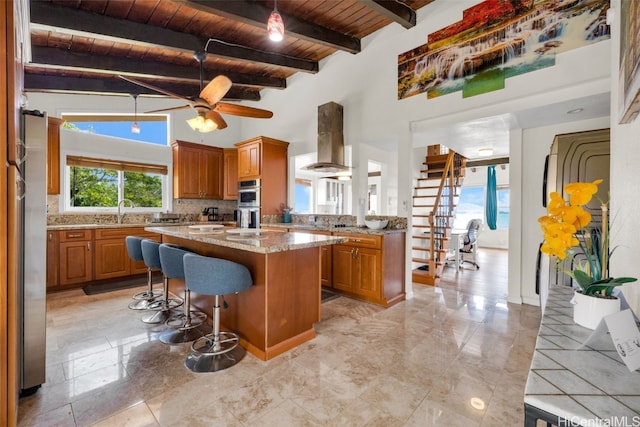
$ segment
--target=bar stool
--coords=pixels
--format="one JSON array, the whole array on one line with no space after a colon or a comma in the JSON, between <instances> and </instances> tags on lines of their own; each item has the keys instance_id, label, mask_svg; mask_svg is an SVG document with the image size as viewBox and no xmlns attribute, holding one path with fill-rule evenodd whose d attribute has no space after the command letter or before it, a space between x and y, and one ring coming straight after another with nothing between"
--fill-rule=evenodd
<instances>
[{"instance_id":1,"label":"bar stool","mask_svg":"<svg viewBox=\"0 0 640 427\"><path fill-rule=\"evenodd\" d=\"M152 280L152 270L147 267L147 290L136 294L133 297L133 301L127 306L131 309L136 310L144 310L148 309L149 304L162 295L161 291L153 289ZM144 262L142 251L142 244L143 238L135 236L126 236L125 240L128 254L131 260Z\"/></svg>"},{"instance_id":2,"label":"bar stool","mask_svg":"<svg viewBox=\"0 0 640 427\"><path fill-rule=\"evenodd\" d=\"M173 316L166 320L165 324L170 328L160 334L159 339L162 342L168 344L175 344L189 342L193 341L204 334L197 328L206 321L207 315L201 311L195 310L191 310L190 301L190 290L185 284L184 296L183 313ZM175 245L165 244L161 244L159 248L159 255L163 273L166 278L171 279L178 279L185 280L183 259L184 255L191 252Z\"/></svg>"},{"instance_id":3,"label":"bar stool","mask_svg":"<svg viewBox=\"0 0 640 427\"><path fill-rule=\"evenodd\" d=\"M148 309L156 312L143 316L141 320L146 323L153 324L165 322L169 317L169 311L180 306L184 303L181 299L169 297L168 286L168 279L163 271L163 292L162 296L149 303ZM149 239L144 239L141 243L143 261L149 270L158 270L162 271L162 266L160 261L159 252L160 243Z\"/></svg>"},{"instance_id":4,"label":"bar stool","mask_svg":"<svg viewBox=\"0 0 640 427\"><path fill-rule=\"evenodd\" d=\"M221 296L234 293L238 293L247 289L253 285L251 274L245 266L228 260L202 256L195 254L185 254L183 259L186 284L192 291L206 295L215 295L215 300L213 310L213 333L195 340L191 346L191 352L185 361L185 366L193 372L213 372L228 368L240 361L245 354L245 350L239 344L239 338L236 333L220 331L220 302Z\"/></svg>"}]
</instances>

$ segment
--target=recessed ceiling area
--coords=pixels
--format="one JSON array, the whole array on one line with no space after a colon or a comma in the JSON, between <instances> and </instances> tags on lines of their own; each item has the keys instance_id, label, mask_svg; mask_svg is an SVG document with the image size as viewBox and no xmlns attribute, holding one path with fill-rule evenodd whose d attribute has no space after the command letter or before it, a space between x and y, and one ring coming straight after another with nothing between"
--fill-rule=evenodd
<instances>
[{"instance_id":1,"label":"recessed ceiling area","mask_svg":"<svg viewBox=\"0 0 640 427\"><path fill-rule=\"evenodd\" d=\"M493 149L492 158L501 158L509 156L509 142L511 129L527 129L583 120L605 117L610 115L610 94L607 92L586 97L574 99L510 113L458 123L450 126L437 128L430 128L420 123L413 123L413 144L415 148L438 144L442 144L470 159L479 159L486 158L478 154L480 149L489 148Z\"/></svg>"}]
</instances>

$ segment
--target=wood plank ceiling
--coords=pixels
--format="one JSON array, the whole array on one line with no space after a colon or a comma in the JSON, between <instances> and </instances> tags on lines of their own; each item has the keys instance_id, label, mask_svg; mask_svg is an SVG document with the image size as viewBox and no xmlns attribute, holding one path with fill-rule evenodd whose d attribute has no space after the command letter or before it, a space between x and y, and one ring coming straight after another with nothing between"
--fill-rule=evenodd
<instances>
[{"instance_id":1,"label":"wood plank ceiling","mask_svg":"<svg viewBox=\"0 0 640 427\"><path fill-rule=\"evenodd\" d=\"M285 89L287 78L299 72L321 73L320 61L338 50L356 54L360 51L362 38L394 22L410 29L416 22L416 10L435 0L279 0L276 5L285 23L285 39L279 43L271 42L266 35L266 23L275 1L268 0L30 0L32 60L25 68L25 90L31 92L69 92L73 93L158 95L158 93L122 80L119 75L129 76L185 97L194 97L200 92L200 68L193 54L198 51L207 52L203 64L204 84L217 75L224 74L234 82L224 100L260 100L260 91L265 88Z\"/></svg>"}]
</instances>

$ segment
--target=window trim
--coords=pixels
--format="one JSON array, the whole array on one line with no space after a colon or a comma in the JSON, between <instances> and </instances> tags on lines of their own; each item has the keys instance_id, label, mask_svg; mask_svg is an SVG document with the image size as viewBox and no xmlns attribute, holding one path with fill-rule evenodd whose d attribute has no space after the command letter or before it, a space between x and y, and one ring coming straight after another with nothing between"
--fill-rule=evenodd
<instances>
[{"instance_id":1,"label":"window trim","mask_svg":"<svg viewBox=\"0 0 640 427\"><path fill-rule=\"evenodd\" d=\"M66 166L76 166L90 168L113 169L121 171L148 173L162 175L168 175L168 166L162 165L118 160L95 158L82 156L68 155L66 161Z\"/></svg>"}]
</instances>

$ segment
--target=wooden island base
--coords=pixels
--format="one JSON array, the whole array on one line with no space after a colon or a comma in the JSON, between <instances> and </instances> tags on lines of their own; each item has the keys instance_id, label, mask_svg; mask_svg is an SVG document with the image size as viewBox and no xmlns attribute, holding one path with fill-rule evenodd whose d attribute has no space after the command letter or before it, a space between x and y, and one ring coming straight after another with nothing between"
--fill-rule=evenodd
<instances>
[{"instance_id":1,"label":"wooden island base","mask_svg":"<svg viewBox=\"0 0 640 427\"><path fill-rule=\"evenodd\" d=\"M321 287L320 282L320 247L313 247L269 253L261 253L210 244L163 234L162 239L163 243L172 243L182 246L202 255L226 259L246 266L252 274L253 286L249 289L238 294L224 296L229 308L221 308L221 321L222 329L238 333L241 338L241 344L252 354L264 361L271 359L315 337L314 324L320 320ZM211 318L214 297L201 295L191 292L191 306L203 311ZM170 291L179 296L183 295L184 281L173 279L169 281Z\"/></svg>"}]
</instances>

